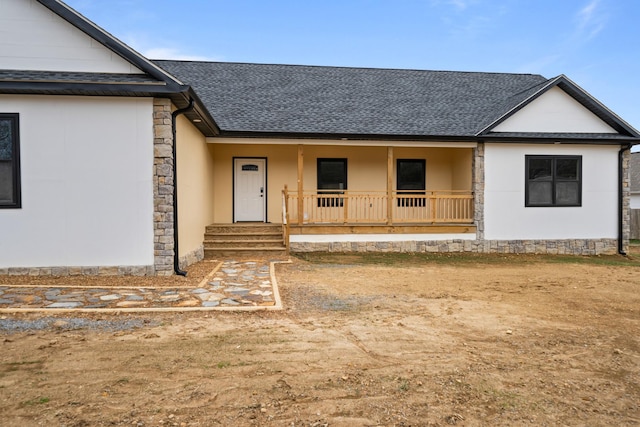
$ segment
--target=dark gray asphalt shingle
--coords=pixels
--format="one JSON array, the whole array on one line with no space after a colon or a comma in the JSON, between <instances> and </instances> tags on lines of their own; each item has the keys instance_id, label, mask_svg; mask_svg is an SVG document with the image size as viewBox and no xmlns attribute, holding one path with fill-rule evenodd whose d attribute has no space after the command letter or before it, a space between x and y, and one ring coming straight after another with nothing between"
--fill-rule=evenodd
<instances>
[{"instance_id":1,"label":"dark gray asphalt shingle","mask_svg":"<svg viewBox=\"0 0 640 427\"><path fill-rule=\"evenodd\" d=\"M0 82L42 82L65 83L93 83L108 84L112 83L123 84L149 84L160 83L160 81L146 74L97 73L79 72L45 71L21 70L0 70Z\"/></svg>"},{"instance_id":2,"label":"dark gray asphalt shingle","mask_svg":"<svg viewBox=\"0 0 640 427\"><path fill-rule=\"evenodd\" d=\"M472 136L527 97L533 89L548 80L539 75L357 68L302 66L162 60L155 63L187 84L192 86L223 131L340 134L442 136Z\"/></svg>"}]
</instances>

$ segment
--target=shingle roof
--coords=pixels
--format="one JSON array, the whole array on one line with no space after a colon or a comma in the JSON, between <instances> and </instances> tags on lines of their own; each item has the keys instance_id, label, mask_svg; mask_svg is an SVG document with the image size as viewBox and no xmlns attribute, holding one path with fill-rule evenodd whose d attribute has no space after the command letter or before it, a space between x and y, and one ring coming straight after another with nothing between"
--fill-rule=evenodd
<instances>
[{"instance_id":1,"label":"shingle roof","mask_svg":"<svg viewBox=\"0 0 640 427\"><path fill-rule=\"evenodd\" d=\"M162 60L153 62L193 88L223 131L234 132L260 132L350 135L441 136L473 137L476 133L529 96L530 92L548 80L539 75L520 74L406 70L303 66Z\"/></svg>"},{"instance_id":2,"label":"shingle roof","mask_svg":"<svg viewBox=\"0 0 640 427\"><path fill-rule=\"evenodd\" d=\"M28 82L73 83L96 84L163 84L164 82L145 74L96 73L78 72L45 71L29 70L0 70L0 82Z\"/></svg>"},{"instance_id":3,"label":"shingle roof","mask_svg":"<svg viewBox=\"0 0 640 427\"><path fill-rule=\"evenodd\" d=\"M630 188L632 192L640 192L640 152L631 153L630 170L631 180L630 184Z\"/></svg>"},{"instance_id":4,"label":"shingle roof","mask_svg":"<svg viewBox=\"0 0 640 427\"><path fill-rule=\"evenodd\" d=\"M0 70L0 94L35 94L68 95L109 96L137 96L141 97L166 96L176 98L175 102L180 103L179 93L174 86L147 74L127 74L48 71L27 70Z\"/></svg>"}]
</instances>

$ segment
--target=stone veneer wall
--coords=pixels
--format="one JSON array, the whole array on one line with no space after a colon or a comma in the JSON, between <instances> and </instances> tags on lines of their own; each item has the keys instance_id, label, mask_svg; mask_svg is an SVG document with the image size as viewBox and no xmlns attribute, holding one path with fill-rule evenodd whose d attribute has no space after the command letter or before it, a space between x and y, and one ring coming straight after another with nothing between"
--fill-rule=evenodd
<instances>
[{"instance_id":1,"label":"stone veneer wall","mask_svg":"<svg viewBox=\"0 0 640 427\"><path fill-rule=\"evenodd\" d=\"M204 259L204 246L202 245L195 250L179 258L179 265L181 269L185 268L195 263Z\"/></svg>"},{"instance_id":2,"label":"stone veneer wall","mask_svg":"<svg viewBox=\"0 0 640 427\"><path fill-rule=\"evenodd\" d=\"M416 241L376 242L294 242L290 243L290 252L296 253L311 252L398 252L431 253L440 252L445 253L460 252L483 253L541 254L594 255L617 254L617 239L568 239L566 240L495 240L491 241L477 240Z\"/></svg>"},{"instance_id":3,"label":"stone veneer wall","mask_svg":"<svg viewBox=\"0 0 640 427\"><path fill-rule=\"evenodd\" d=\"M474 202L474 221L476 225L476 235L479 240L484 239L484 211L485 189L485 148L484 143L480 142L474 150L474 153L472 165L472 171Z\"/></svg>"},{"instance_id":4,"label":"stone veneer wall","mask_svg":"<svg viewBox=\"0 0 640 427\"><path fill-rule=\"evenodd\" d=\"M174 229L173 224L174 218L173 195L174 190L173 181L173 142L171 100L155 98L153 104L154 154L153 177L154 209L154 274L162 276L173 275L174 243Z\"/></svg>"},{"instance_id":5,"label":"stone veneer wall","mask_svg":"<svg viewBox=\"0 0 640 427\"><path fill-rule=\"evenodd\" d=\"M622 162L622 194L623 198L622 205L623 209L622 232L622 250L626 253L629 249L629 241L631 234L631 209L630 202L631 204L630 171L631 149L624 151Z\"/></svg>"}]
</instances>

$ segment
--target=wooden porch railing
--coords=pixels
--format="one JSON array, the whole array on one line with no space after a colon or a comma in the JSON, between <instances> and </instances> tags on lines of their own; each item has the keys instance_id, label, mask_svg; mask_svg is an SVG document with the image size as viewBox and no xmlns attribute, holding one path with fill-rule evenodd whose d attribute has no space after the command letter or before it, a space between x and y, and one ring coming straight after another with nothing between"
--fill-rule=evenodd
<instances>
[{"instance_id":1,"label":"wooden porch railing","mask_svg":"<svg viewBox=\"0 0 640 427\"><path fill-rule=\"evenodd\" d=\"M404 191L393 191L389 201L389 194L384 191L317 191L303 192L301 201L297 191L289 191L286 186L283 192L283 207L287 211L282 213L289 225L318 224L383 224L387 225L400 224L468 224L473 223L474 212L473 193L466 191L426 191L419 194Z\"/></svg>"}]
</instances>

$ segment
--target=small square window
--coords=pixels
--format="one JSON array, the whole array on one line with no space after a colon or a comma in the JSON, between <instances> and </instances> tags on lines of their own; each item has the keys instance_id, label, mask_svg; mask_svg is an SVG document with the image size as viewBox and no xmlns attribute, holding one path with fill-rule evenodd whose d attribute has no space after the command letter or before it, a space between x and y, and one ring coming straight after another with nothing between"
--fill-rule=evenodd
<instances>
[{"instance_id":1,"label":"small square window","mask_svg":"<svg viewBox=\"0 0 640 427\"><path fill-rule=\"evenodd\" d=\"M526 171L525 206L533 207L581 206L581 156L541 156L525 155Z\"/></svg>"},{"instance_id":2,"label":"small square window","mask_svg":"<svg viewBox=\"0 0 640 427\"><path fill-rule=\"evenodd\" d=\"M21 199L19 149L19 135L18 114L4 114L0 113L0 208L21 208Z\"/></svg>"}]
</instances>

